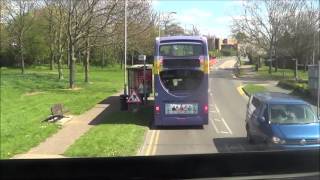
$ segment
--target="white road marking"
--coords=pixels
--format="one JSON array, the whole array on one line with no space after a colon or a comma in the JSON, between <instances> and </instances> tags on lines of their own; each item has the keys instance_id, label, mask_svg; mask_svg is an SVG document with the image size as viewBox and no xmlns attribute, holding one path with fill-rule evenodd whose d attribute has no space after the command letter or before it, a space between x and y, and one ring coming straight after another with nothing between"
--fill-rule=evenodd
<instances>
[{"instance_id":1,"label":"white road marking","mask_svg":"<svg viewBox=\"0 0 320 180\"><path fill-rule=\"evenodd\" d=\"M215 108L219 115L221 119L221 120L228 131L230 135L231 133L232 135L232 132L230 128L226 122L223 117L221 117L220 111L216 104L214 104ZM223 131L221 131L221 133L226 133ZM214 120L217 121L221 121L219 120Z\"/></svg>"},{"instance_id":2,"label":"white road marking","mask_svg":"<svg viewBox=\"0 0 320 180\"><path fill-rule=\"evenodd\" d=\"M221 120L219 119L214 118L214 121L221 122Z\"/></svg>"},{"instance_id":3,"label":"white road marking","mask_svg":"<svg viewBox=\"0 0 320 180\"><path fill-rule=\"evenodd\" d=\"M224 131L220 131L220 133L225 134L229 134L229 132Z\"/></svg>"},{"instance_id":4,"label":"white road marking","mask_svg":"<svg viewBox=\"0 0 320 180\"><path fill-rule=\"evenodd\" d=\"M220 111L216 105L215 103L214 105L216 110L220 115Z\"/></svg>"},{"instance_id":5,"label":"white road marking","mask_svg":"<svg viewBox=\"0 0 320 180\"><path fill-rule=\"evenodd\" d=\"M221 119L225 126L228 130L231 135L232 133L232 132L228 125L224 119L225 118L221 118Z\"/></svg>"},{"instance_id":6,"label":"white road marking","mask_svg":"<svg viewBox=\"0 0 320 180\"><path fill-rule=\"evenodd\" d=\"M212 119L210 118L211 123L216 132L219 133L219 131L217 127L215 125Z\"/></svg>"}]
</instances>

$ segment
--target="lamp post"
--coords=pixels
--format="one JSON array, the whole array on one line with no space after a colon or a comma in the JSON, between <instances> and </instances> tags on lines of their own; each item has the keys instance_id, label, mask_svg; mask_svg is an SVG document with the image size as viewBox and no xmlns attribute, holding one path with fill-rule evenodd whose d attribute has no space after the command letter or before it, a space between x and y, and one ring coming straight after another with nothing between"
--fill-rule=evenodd
<instances>
[{"instance_id":1,"label":"lamp post","mask_svg":"<svg viewBox=\"0 0 320 180\"><path fill-rule=\"evenodd\" d=\"M317 96L317 115L319 119L320 117L319 118L320 113L319 115L320 112L319 107L320 109L319 105L320 107L320 101L319 103L320 99L320 61L318 61L318 81Z\"/></svg>"},{"instance_id":2,"label":"lamp post","mask_svg":"<svg viewBox=\"0 0 320 180\"><path fill-rule=\"evenodd\" d=\"M160 10L159 15L159 37L161 37L161 16L166 13L166 15L167 13L169 18L171 14L176 14L176 12L161 12Z\"/></svg>"},{"instance_id":3,"label":"lamp post","mask_svg":"<svg viewBox=\"0 0 320 180\"><path fill-rule=\"evenodd\" d=\"M128 91L127 93L127 75L126 70L127 72L126 68L127 64L127 0L125 0L125 15L124 32L125 36L124 37L124 44L125 42L124 47L124 95L127 95Z\"/></svg>"}]
</instances>

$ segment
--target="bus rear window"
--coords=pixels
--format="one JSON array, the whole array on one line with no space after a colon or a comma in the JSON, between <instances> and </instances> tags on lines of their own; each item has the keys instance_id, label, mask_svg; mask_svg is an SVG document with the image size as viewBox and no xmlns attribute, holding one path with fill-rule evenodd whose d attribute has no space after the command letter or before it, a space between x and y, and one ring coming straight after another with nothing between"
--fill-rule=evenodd
<instances>
[{"instance_id":1,"label":"bus rear window","mask_svg":"<svg viewBox=\"0 0 320 180\"><path fill-rule=\"evenodd\" d=\"M167 70L160 72L160 77L162 82L166 89L170 91L189 91L196 90L200 85L202 81L204 75L202 71L196 70L192 70L180 69L178 70Z\"/></svg>"},{"instance_id":2,"label":"bus rear window","mask_svg":"<svg viewBox=\"0 0 320 180\"><path fill-rule=\"evenodd\" d=\"M203 49L201 44L169 44L165 45L161 45L160 48L160 56L179 57L198 56L202 55L203 53Z\"/></svg>"}]
</instances>

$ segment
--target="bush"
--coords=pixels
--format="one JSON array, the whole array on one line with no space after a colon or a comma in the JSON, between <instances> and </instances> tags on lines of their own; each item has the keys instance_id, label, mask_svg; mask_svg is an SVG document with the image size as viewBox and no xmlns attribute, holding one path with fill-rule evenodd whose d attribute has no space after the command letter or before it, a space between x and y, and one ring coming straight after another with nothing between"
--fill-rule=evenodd
<instances>
[{"instance_id":1,"label":"bush","mask_svg":"<svg viewBox=\"0 0 320 180\"><path fill-rule=\"evenodd\" d=\"M279 80L278 86L283 87L281 88L289 89L294 91L294 93L296 93L306 96L310 95L310 93L308 85L306 81L302 81L286 80L281 80L280 82Z\"/></svg>"}]
</instances>

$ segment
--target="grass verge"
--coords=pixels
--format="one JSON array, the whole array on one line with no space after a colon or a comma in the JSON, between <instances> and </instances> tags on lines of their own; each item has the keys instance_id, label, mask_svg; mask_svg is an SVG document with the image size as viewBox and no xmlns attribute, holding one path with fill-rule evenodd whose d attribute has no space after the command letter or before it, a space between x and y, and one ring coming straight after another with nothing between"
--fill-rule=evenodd
<instances>
[{"instance_id":1,"label":"grass verge","mask_svg":"<svg viewBox=\"0 0 320 180\"><path fill-rule=\"evenodd\" d=\"M35 67L26 69L26 74L21 76L20 69L1 68L1 129L1 144L0 149L1 153L0 158L9 158L17 154L26 152L31 148L37 145L58 130L59 126L55 124L40 122L50 115L50 108L53 104L62 103L68 109L71 114L80 114L89 109L102 100L118 91L122 86L122 82L123 76L119 66L116 66L103 69L96 67L91 67L90 72L90 84L84 83L84 74L81 67L77 66L76 81L77 90L68 90L68 73L65 69L65 79L59 81L57 71L51 71L46 67Z\"/></svg>"},{"instance_id":2,"label":"grass verge","mask_svg":"<svg viewBox=\"0 0 320 180\"><path fill-rule=\"evenodd\" d=\"M293 79L294 77L294 71L291 69L281 69L279 67L277 72L274 72L274 68L272 68L272 74L269 74L268 69L269 71L269 67L267 66L261 66L261 68L259 68L258 72L257 72L260 77L264 78L277 80L286 79ZM302 80L308 80L308 71L298 70L298 78Z\"/></svg>"},{"instance_id":3,"label":"grass verge","mask_svg":"<svg viewBox=\"0 0 320 180\"><path fill-rule=\"evenodd\" d=\"M86 133L79 138L63 155L74 157L95 157L118 156L129 156L136 155L138 149L143 142L145 132L150 121L152 119L153 111L151 107L147 107L149 108L144 108L140 111L136 113L130 112L116 112L112 113L103 121L98 125L92 128Z\"/></svg>"},{"instance_id":4,"label":"grass verge","mask_svg":"<svg viewBox=\"0 0 320 180\"><path fill-rule=\"evenodd\" d=\"M249 96L253 94L259 92L263 92L268 90L264 87L264 86L252 84L248 84L244 86L243 89L245 93Z\"/></svg>"}]
</instances>

